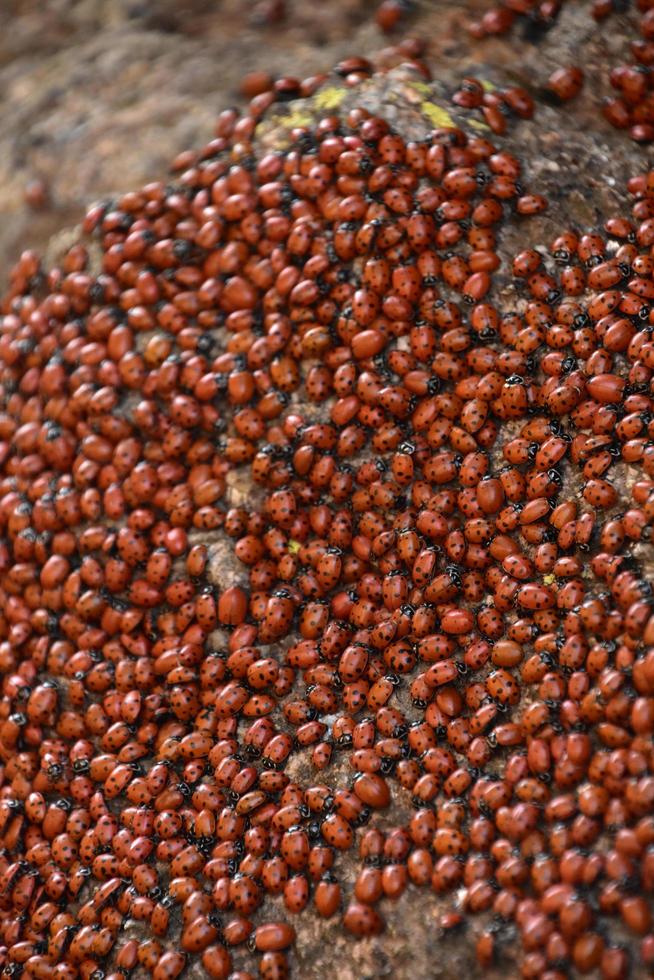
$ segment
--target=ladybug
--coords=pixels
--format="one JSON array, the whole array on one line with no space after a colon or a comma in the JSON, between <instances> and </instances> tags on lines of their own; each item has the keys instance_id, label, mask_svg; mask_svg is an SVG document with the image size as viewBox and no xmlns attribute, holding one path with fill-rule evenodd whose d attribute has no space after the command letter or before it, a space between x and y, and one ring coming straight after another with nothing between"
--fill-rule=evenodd
<instances>
[{"instance_id":1,"label":"ladybug","mask_svg":"<svg viewBox=\"0 0 654 980\"><path fill-rule=\"evenodd\" d=\"M490 673L486 681L486 689L491 697L501 704L516 704L520 696L520 689L514 677L508 671L503 668L499 668Z\"/></svg>"},{"instance_id":2,"label":"ladybug","mask_svg":"<svg viewBox=\"0 0 654 980\"><path fill-rule=\"evenodd\" d=\"M383 920L373 907L369 905L356 902L351 902L345 912L343 918L343 924L346 929L353 934L361 937L377 935L384 931L385 925Z\"/></svg>"}]
</instances>

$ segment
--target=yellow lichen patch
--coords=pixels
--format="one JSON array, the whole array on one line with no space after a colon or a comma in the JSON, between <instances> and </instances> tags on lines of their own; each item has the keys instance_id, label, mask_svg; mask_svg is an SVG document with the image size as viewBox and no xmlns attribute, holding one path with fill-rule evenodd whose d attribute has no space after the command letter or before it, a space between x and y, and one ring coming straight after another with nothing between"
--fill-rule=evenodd
<instances>
[{"instance_id":1,"label":"yellow lichen patch","mask_svg":"<svg viewBox=\"0 0 654 980\"><path fill-rule=\"evenodd\" d=\"M261 141L263 145L272 146L277 150L285 149L290 145L287 135L292 128L311 127L315 122L315 117L305 111L292 109L286 114L278 114L262 120L257 124L256 131L257 139Z\"/></svg>"},{"instance_id":2,"label":"yellow lichen patch","mask_svg":"<svg viewBox=\"0 0 654 980\"><path fill-rule=\"evenodd\" d=\"M289 129L300 127L307 127L312 125L315 120L309 113L298 110L292 110L286 115L277 117L274 122Z\"/></svg>"},{"instance_id":3,"label":"yellow lichen patch","mask_svg":"<svg viewBox=\"0 0 654 980\"><path fill-rule=\"evenodd\" d=\"M333 86L330 86L323 89L316 94L313 101L316 108L322 110L328 110L337 108L342 102L346 95L345 89Z\"/></svg>"},{"instance_id":4,"label":"yellow lichen patch","mask_svg":"<svg viewBox=\"0 0 654 980\"><path fill-rule=\"evenodd\" d=\"M548 586L554 583L557 577L553 574L548 574L544 576L543 577L543 583Z\"/></svg>"},{"instance_id":5,"label":"yellow lichen patch","mask_svg":"<svg viewBox=\"0 0 654 980\"><path fill-rule=\"evenodd\" d=\"M421 82L411 82L411 87L415 90L425 95L431 94L431 87L427 83Z\"/></svg>"},{"instance_id":6,"label":"yellow lichen patch","mask_svg":"<svg viewBox=\"0 0 654 980\"><path fill-rule=\"evenodd\" d=\"M301 547L301 543L296 540L291 539L288 544L288 552L292 555L296 554L300 551Z\"/></svg>"},{"instance_id":7,"label":"yellow lichen patch","mask_svg":"<svg viewBox=\"0 0 654 980\"><path fill-rule=\"evenodd\" d=\"M425 100L421 105L421 111L430 121L436 128L446 128L450 127L454 128L456 124L450 114L441 107Z\"/></svg>"},{"instance_id":8,"label":"yellow lichen patch","mask_svg":"<svg viewBox=\"0 0 654 980\"><path fill-rule=\"evenodd\" d=\"M495 90L496 86L491 82L485 79L480 79L480 83L486 92L491 92Z\"/></svg>"}]
</instances>

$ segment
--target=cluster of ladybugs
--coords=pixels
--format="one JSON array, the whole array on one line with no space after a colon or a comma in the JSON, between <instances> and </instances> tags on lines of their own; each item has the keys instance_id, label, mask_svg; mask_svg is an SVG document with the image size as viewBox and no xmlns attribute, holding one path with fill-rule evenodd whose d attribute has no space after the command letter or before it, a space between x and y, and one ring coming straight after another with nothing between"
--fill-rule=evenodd
<instances>
[{"instance_id":1,"label":"cluster of ladybugs","mask_svg":"<svg viewBox=\"0 0 654 980\"><path fill-rule=\"evenodd\" d=\"M566 0L501 0L498 4L485 12L480 19L469 23L469 30L473 37L480 39L505 34L513 28L516 22L522 23L523 31L527 39L533 41L540 39L553 25Z\"/></svg>"},{"instance_id":2,"label":"cluster of ladybugs","mask_svg":"<svg viewBox=\"0 0 654 980\"><path fill-rule=\"evenodd\" d=\"M601 110L606 119L616 128L627 131L633 140L643 144L654 141L654 8L650 0L637 0L636 7L641 15L639 21L640 38L631 42L629 50L634 61L630 64L619 65L609 70L608 79L616 95L605 100ZM502 0L500 5L492 8L470 27L472 35L478 38L505 33L510 30L516 21L522 20L528 40L537 41L555 22L565 0ZM564 102L575 97L581 89L583 82L583 71L575 65L556 70L550 77L545 88L556 101ZM591 7L592 16L599 21L614 13L624 12L628 5L628 0L593 0Z\"/></svg>"},{"instance_id":3,"label":"cluster of ladybugs","mask_svg":"<svg viewBox=\"0 0 654 980\"><path fill-rule=\"evenodd\" d=\"M524 87L512 86L505 89L500 88L486 89L480 80L472 76L462 78L458 89L452 94L451 101L460 109L472 111L477 110L481 120L495 135L504 135L513 119L531 119L535 109L534 100Z\"/></svg>"},{"instance_id":4,"label":"cluster of ladybugs","mask_svg":"<svg viewBox=\"0 0 654 980\"><path fill-rule=\"evenodd\" d=\"M47 980L119 980L137 970L170 980L196 960L215 980L249 980L248 951L257 952L260 977L285 978L295 932L285 919L309 906L360 937L383 931L379 899L396 900L409 884L426 886L458 903L440 922L445 931L471 913L486 913L476 952L483 967L520 937L523 977L553 980L598 969L606 980L630 975L625 935L648 967L654 966L650 895L654 886L654 624L651 590L638 563L654 520L654 310L654 172L631 181L634 220L613 219L601 234L563 233L545 255L531 249L515 257L512 273L524 292L513 313L489 302L500 228L515 215L537 215L547 202L521 186L519 161L482 138L450 127L408 142L361 108L293 130L289 149L255 157L252 139L269 94L244 116L224 111L206 148L177 158L175 184L153 183L88 212L84 227L102 246L99 270L79 243L48 273L26 252L14 269L0 330L0 671L0 952L5 975ZM243 581L218 591L211 583L211 548L231 538ZM339 884L334 855L356 845L362 861L351 895ZM240 468L261 496L242 508L225 505L226 487ZM396 826L382 830L373 815L393 802ZM266 896L277 896L278 917L258 911Z\"/></svg>"}]
</instances>

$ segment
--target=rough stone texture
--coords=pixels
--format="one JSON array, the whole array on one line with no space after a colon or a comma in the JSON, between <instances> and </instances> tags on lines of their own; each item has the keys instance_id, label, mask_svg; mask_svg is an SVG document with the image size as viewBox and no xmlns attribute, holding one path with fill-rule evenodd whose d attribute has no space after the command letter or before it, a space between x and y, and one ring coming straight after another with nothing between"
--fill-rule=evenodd
<instances>
[{"instance_id":1,"label":"rough stone texture","mask_svg":"<svg viewBox=\"0 0 654 980\"><path fill-rule=\"evenodd\" d=\"M10 258L29 245L54 254L69 245L72 233L60 231L80 221L85 203L165 175L167 162L180 150L207 141L217 112L237 98L238 78L255 68L304 76L326 68L348 53L370 53L386 43L370 20L373 0L336 0L318 5L291 0L286 23L266 30L247 21L253 5L234 0L208 4L202 0L163 0L140 3L123 0L15 0L0 11L0 269L5 277ZM583 63L588 81L582 97L564 111L540 106L535 120L518 123L501 143L525 160L525 182L552 202L547 214L508 226L499 245L503 259L522 248L546 245L557 231L568 226L589 227L625 207L625 178L643 169L647 155L597 116L597 100L606 87L605 68L626 50L630 32L626 14L597 29L583 3L569 3L554 29L536 46L499 39L472 46L463 27L474 8L486 9L483 1L424 0L409 26L413 34L430 39L430 64L438 81L428 88L416 73L399 70L349 91L330 83L330 100L341 109L359 103L383 115L408 137L426 135L434 125L444 125L453 80L468 72L491 82L522 84L535 91L553 69L574 59ZM337 919L326 923L307 912L295 922L299 939L292 959L294 976L306 980L338 977L342 980L414 980L481 976L474 958L474 934L485 924L483 916L465 930L444 937L437 923L441 912L456 903L456 895L440 899L410 886L398 903L380 905L389 927L382 937L356 942L344 935ZM283 145L286 129L326 108L319 98L275 109L260 127L260 145ZM211 538L212 578L223 586L244 578L225 535L216 531ZM507 956L487 978L518 976L512 956L520 944L509 926L498 937ZM50 202L42 211L32 212L22 200L26 183L38 176L48 185ZM393 807L375 819L384 827L405 820L410 811L409 795L395 785ZM256 492L240 475L229 481L228 497L233 506L253 504ZM495 276L504 309L520 309L524 301L510 276ZM337 858L337 871L348 893L359 863L353 852ZM320 780L342 786L351 775L339 754ZM304 783L312 771L299 754L289 766L289 774ZM286 918L281 902L270 902L264 910ZM452 113L465 128L474 116ZM236 963L245 967L251 957L236 954ZM129 932L140 936L138 923Z\"/></svg>"}]
</instances>

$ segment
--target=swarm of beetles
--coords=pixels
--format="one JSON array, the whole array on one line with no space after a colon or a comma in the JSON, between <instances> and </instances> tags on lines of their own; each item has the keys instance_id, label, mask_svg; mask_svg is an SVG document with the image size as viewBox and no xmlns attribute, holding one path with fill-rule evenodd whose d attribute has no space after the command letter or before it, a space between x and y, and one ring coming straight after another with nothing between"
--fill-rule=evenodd
<instances>
[{"instance_id":1,"label":"swarm of beetles","mask_svg":"<svg viewBox=\"0 0 654 980\"><path fill-rule=\"evenodd\" d=\"M99 266L79 243L49 272L28 252L14 268L0 323L0 672L0 960L6 977L118 980L133 974L171 980L195 964L215 980L262 978L286 978L295 916L308 907L361 938L379 933L407 887L429 888L452 908L441 917L442 932L485 912L475 952L483 969L520 943L522 977L555 980L596 970L607 980L630 976L630 949L654 967L651 897L654 886L654 605L644 570L654 518L654 171L630 181L634 217L608 220L602 233L563 232L546 251L524 250L512 263L520 298L513 313L492 303L501 226L543 212L547 200L522 186L519 160L483 137L446 127L412 143L361 108L292 131L289 149L256 156L255 123L272 99L310 92L318 82L281 81L253 98L249 113L223 112L209 144L174 161L174 183L155 182L88 212L83 229L96 238ZM212 541L231 540L243 582L218 589L211 569ZM355 848L361 864L352 892L339 881L337 854ZM248 507L229 507L228 486L240 472L257 491ZM355 84L371 66L353 58L339 73ZM375 814L391 807L405 818L382 830ZM277 919L259 910L266 896L277 896Z\"/></svg>"},{"instance_id":2,"label":"swarm of beetles","mask_svg":"<svg viewBox=\"0 0 654 980\"><path fill-rule=\"evenodd\" d=\"M639 15L640 38L631 42L629 46L632 63L614 66L608 73L608 81L617 94L607 98L601 108L604 117L616 128L627 131L632 139L640 143L654 142L654 5L651 0L638 0L635 4ZM472 36L479 38L507 33L517 22L522 24L524 37L529 41L537 43L554 24L566 0L501 0L500 4L489 9L480 20L470 25ZM583 86L583 71L578 65L571 65L555 70L547 82L546 92L554 101L565 102L575 97ZM600 21L615 13L621 13L628 9L630 0L593 0L589 7L593 18Z\"/></svg>"}]
</instances>

